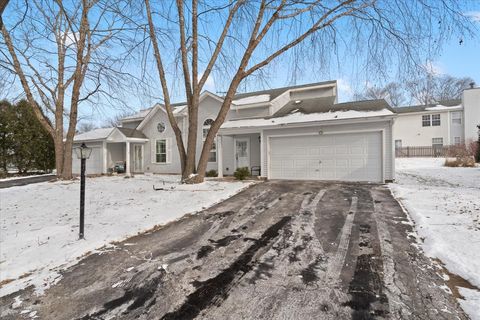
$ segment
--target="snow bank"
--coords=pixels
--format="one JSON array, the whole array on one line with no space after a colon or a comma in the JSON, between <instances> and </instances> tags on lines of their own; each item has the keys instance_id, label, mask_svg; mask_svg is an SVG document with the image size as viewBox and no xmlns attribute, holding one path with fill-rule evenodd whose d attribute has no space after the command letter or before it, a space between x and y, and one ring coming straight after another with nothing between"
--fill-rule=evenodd
<instances>
[{"instance_id":1,"label":"snow bank","mask_svg":"<svg viewBox=\"0 0 480 320\"><path fill-rule=\"evenodd\" d=\"M58 271L75 263L78 257L112 242L121 240L158 225L164 224L179 218L188 213L199 211L233 195L249 185L250 183L209 181L195 185L179 185L180 176L139 176L129 179L121 177L104 177L87 179L86 192L85 240L78 240L79 200L79 181L43 183L5 189L0 190L1 207L0 234L0 282L7 279L18 279L0 288L0 296L13 292L32 284L36 286L39 292L60 278ZM169 189L173 187L173 191L154 191L152 185Z\"/></svg>"},{"instance_id":2,"label":"snow bank","mask_svg":"<svg viewBox=\"0 0 480 320\"><path fill-rule=\"evenodd\" d=\"M440 166L444 159L396 159L396 183L389 185L394 194L403 204L416 224L416 228L419 235L423 240L422 247L428 256L440 259L449 271L462 277L480 288L480 168L452 168ZM475 295L478 303L480 292L475 292L475 294L465 295L466 301L460 301L465 311L469 312L472 317L475 313L470 312L475 303L472 299Z\"/></svg>"}]
</instances>

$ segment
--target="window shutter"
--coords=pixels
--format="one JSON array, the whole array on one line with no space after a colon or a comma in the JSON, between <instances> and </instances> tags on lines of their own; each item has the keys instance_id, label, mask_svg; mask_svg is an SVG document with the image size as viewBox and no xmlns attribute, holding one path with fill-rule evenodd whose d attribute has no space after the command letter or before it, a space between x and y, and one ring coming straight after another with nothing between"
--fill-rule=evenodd
<instances>
[{"instance_id":1,"label":"window shutter","mask_svg":"<svg viewBox=\"0 0 480 320\"><path fill-rule=\"evenodd\" d=\"M151 163L156 163L156 140L152 139L151 141L150 139L151 147Z\"/></svg>"},{"instance_id":2,"label":"window shutter","mask_svg":"<svg viewBox=\"0 0 480 320\"><path fill-rule=\"evenodd\" d=\"M167 138L166 141L166 163L171 163L172 161L172 138Z\"/></svg>"}]
</instances>

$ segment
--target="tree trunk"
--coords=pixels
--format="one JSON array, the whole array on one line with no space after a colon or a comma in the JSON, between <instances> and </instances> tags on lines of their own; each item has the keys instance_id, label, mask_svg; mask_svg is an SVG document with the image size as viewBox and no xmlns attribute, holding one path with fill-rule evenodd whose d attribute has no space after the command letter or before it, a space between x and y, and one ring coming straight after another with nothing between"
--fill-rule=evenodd
<instances>
[{"instance_id":1,"label":"tree trunk","mask_svg":"<svg viewBox=\"0 0 480 320\"><path fill-rule=\"evenodd\" d=\"M58 137L54 137L55 158L55 166L57 171L56 172L57 178L62 178L63 171L64 155L63 157L64 152L63 145L63 141L62 136Z\"/></svg>"},{"instance_id":2,"label":"tree trunk","mask_svg":"<svg viewBox=\"0 0 480 320\"><path fill-rule=\"evenodd\" d=\"M72 152L72 142L66 141L64 145L63 154L63 164L62 179L67 180L72 179L73 175L72 174L72 159L73 161Z\"/></svg>"}]
</instances>

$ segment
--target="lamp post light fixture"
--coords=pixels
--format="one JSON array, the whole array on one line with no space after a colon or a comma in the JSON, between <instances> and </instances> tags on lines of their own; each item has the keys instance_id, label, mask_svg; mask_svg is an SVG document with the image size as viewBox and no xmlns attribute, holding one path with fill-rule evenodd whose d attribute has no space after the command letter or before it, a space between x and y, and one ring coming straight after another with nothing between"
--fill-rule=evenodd
<instances>
[{"instance_id":1,"label":"lamp post light fixture","mask_svg":"<svg viewBox=\"0 0 480 320\"><path fill-rule=\"evenodd\" d=\"M85 178L86 160L91 156L92 148L87 147L83 142L80 147L74 148L78 159L81 159L81 174L80 197L80 214L79 235L79 239L84 239L84 218L85 196Z\"/></svg>"}]
</instances>

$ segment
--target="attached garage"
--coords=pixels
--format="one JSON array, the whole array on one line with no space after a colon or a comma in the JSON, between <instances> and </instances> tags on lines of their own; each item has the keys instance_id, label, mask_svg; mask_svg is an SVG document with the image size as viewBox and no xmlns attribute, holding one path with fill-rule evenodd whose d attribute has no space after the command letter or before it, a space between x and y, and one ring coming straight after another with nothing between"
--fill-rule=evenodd
<instances>
[{"instance_id":1,"label":"attached garage","mask_svg":"<svg viewBox=\"0 0 480 320\"><path fill-rule=\"evenodd\" d=\"M355 181L383 182L382 145L382 133L378 131L370 132L347 133L341 134L311 134L287 136L269 136L269 179L322 180Z\"/></svg>"}]
</instances>

